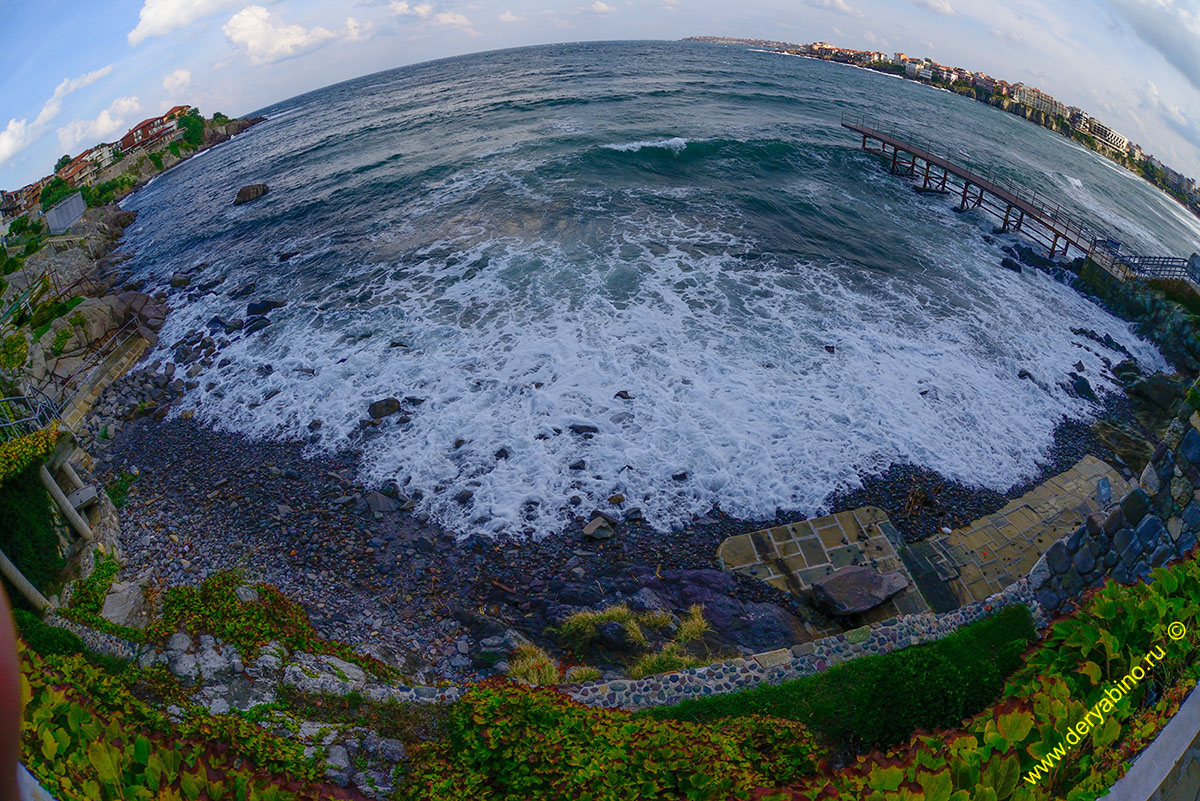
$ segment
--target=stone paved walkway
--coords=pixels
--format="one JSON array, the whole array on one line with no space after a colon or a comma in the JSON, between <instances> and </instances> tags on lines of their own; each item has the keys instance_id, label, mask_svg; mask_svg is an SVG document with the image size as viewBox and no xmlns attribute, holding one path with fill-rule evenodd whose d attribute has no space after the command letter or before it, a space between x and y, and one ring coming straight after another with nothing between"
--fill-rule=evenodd
<instances>
[{"instance_id":1,"label":"stone paved walkway","mask_svg":"<svg viewBox=\"0 0 1200 801\"><path fill-rule=\"evenodd\" d=\"M1102 509L1131 490L1131 486L1109 464L1089 455L1069 470L1050 479L997 511L955 531L907 546L885 513L876 507L867 507L727 538L718 548L717 556L724 568L756 578L796 595L804 595L814 582L845 565L860 564L885 572L900 569L911 582L909 589L862 617L867 624L897 615L932 611L943 612L992 596L1026 575L1040 557L1056 541L1072 532L1087 515Z\"/></svg>"},{"instance_id":2,"label":"stone paved walkway","mask_svg":"<svg viewBox=\"0 0 1200 801\"><path fill-rule=\"evenodd\" d=\"M939 570L961 604L988 597L1027 575L1040 556L1056 541L1072 532L1088 514L1104 509L1114 499L1119 499L1132 489L1114 468L1090 454L1071 469L1046 481L1025 495L1011 501L1001 509L947 535L940 535L928 541L940 558Z\"/></svg>"},{"instance_id":3,"label":"stone paved walkway","mask_svg":"<svg viewBox=\"0 0 1200 801\"><path fill-rule=\"evenodd\" d=\"M883 511L875 507L863 507L857 509L728 538L718 548L717 557L725 568L762 580L780 589L799 595L805 593L814 582L842 567L854 564L864 565L883 572L902 571L910 582L910 587L881 606L863 615L863 622L874 622L901 614L928 612L929 608L896 551L902 541L898 532Z\"/></svg>"}]
</instances>

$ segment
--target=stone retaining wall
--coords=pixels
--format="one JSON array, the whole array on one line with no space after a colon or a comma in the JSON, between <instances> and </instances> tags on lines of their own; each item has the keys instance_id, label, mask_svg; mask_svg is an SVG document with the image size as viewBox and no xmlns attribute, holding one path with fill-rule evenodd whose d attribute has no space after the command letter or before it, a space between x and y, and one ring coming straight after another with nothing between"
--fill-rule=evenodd
<instances>
[{"instance_id":1,"label":"stone retaining wall","mask_svg":"<svg viewBox=\"0 0 1200 801\"><path fill-rule=\"evenodd\" d=\"M1032 569L1029 577L1039 604L1050 615L1067 611L1073 598L1111 577L1123 584L1147 578L1152 570L1195 549L1200 528L1200 430L1200 417L1186 401L1139 479L1140 486L1126 495L1114 509L1089 516L1072 534L1052 545Z\"/></svg>"}]
</instances>

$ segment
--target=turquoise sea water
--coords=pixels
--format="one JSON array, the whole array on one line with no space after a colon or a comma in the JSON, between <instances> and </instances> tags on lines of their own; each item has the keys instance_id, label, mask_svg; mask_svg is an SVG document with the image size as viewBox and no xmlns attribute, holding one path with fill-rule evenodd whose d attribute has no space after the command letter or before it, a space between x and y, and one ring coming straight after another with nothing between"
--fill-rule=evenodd
<instances>
[{"instance_id":1,"label":"turquoise sea water","mask_svg":"<svg viewBox=\"0 0 1200 801\"><path fill-rule=\"evenodd\" d=\"M1057 135L970 100L862 69L736 48L655 42L552 46L479 54L384 72L291 99L264 110L268 121L169 172L127 201L140 217L127 234L135 272L155 283L203 263L191 285L226 276L215 291L175 294L161 350L214 316L245 317L246 298L230 298L232 289L254 281L254 295L286 298L267 329L232 341L187 400L206 424L259 436L312 439L312 449L361 447L364 477L424 491L423 509L459 532L555 532L569 519L573 495L587 508L620 491L661 527L717 505L741 517L768 517L778 508L815 512L829 495L894 462L916 463L968 483L1002 489L1034 472L1062 415L1085 419L1095 410L1057 385L1080 359L1097 390L1112 389L1101 360L1122 358L1070 333L1074 326L1111 334L1152 370L1165 363L1122 322L1040 273L1013 274L998 267L1008 237L986 240L995 222L977 214L956 215L945 197L919 195L880 166L838 122L843 110L861 110L898 122L1042 191L1141 251L1187 255L1200 237L1198 222L1152 187ZM370 401L388 396L422 398L405 425L393 419L364 436L358 425ZM239 185L268 183L271 193L248 206L230 205ZM591 437L572 432L571 424L597 428Z\"/></svg>"}]
</instances>

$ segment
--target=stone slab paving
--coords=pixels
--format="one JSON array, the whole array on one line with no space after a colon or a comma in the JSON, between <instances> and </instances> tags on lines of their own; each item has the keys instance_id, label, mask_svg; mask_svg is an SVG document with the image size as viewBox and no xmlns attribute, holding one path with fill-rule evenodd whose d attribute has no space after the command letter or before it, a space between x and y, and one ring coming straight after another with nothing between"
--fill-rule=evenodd
<instances>
[{"instance_id":1,"label":"stone slab paving","mask_svg":"<svg viewBox=\"0 0 1200 801\"><path fill-rule=\"evenodd\" d=\"M862 507L848 511L727 538L718 548L717 555L723 567L764 581L779 589L799 595L804 594L817 581L848 565L863 565L882 572L901 571L910 582L909 588L885 603L861 616L864 623L878 622L897 615L922 613L931 611L897 552L903 540L886 514L878 507Z\"/></svg>"},{"instance_id":2,"label":"stone slab paving","mask_svg":"<svg viewBox=\"0 0 1200 801\"><path fill-rule=\"evenodd\" d=\"M946 535L938 535L928 541L940 558L939 568L960 604L983 599L998 592L1029 573L1038 560L1054 543L1070 534L1091 513L1102 510L1133 489L1114 468L1094 456L1088 455L1071 469L1048 480L1019 498L1012 500L1002 508Z\"/></svg>"}]
</instances>

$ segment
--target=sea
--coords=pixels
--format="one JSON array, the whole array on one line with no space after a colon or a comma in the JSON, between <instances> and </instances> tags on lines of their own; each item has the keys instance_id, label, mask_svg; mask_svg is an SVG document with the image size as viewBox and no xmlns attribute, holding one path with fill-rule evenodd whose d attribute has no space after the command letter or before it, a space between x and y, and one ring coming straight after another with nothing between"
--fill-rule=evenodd
<instances>
[{"instance_id":1,"label":"sea","mask_svg":"<svg viewBox=\"0 0 1200 801\"><path fill-rule=\"evenodd\" d=\"M1094 303L1041 272L1002 269L1003 247L1024 244L980 212L955 214L953 198L917 194L839 125L843 113L868 113L1043 194L1138 252L1185 256L1198 248L1200 222L1147 183L1061 136L969 99L868 70L737 47L681 42L620 42L544 46L483 53L403 67L320 89L260 110L267 121L164 174L123 203L139 216L124 238L134 276L169 293L171 309L155 358L171 360L172 345L217 317L246 319L248 300L285 299L262 331L234 336L184 400L201 424L259 439L304 441L311 455L355 449L363 481L420 496L419 510L461 535L553 537L593 508L642 510L649 525L664 531L715 509L747 520L821 511L831 495L897 463L921 466L969 486L1002 490L1037 474L1062 418L1087 421L1100 409L1065 388L1076 363L1099 394L1119 391L1104 365L1126 358L1071 330L1110 334L1148 371L1168 368L1156 348ZM389 396L403 400L404 412L364 429L369 403ZM270 193L249 205L232 205L239 186L268 183ZM191 271L193 289L171 290L166 282L178 271ZM223 278L210 292L193 288Z\"/></svg>"}]
</instances>

